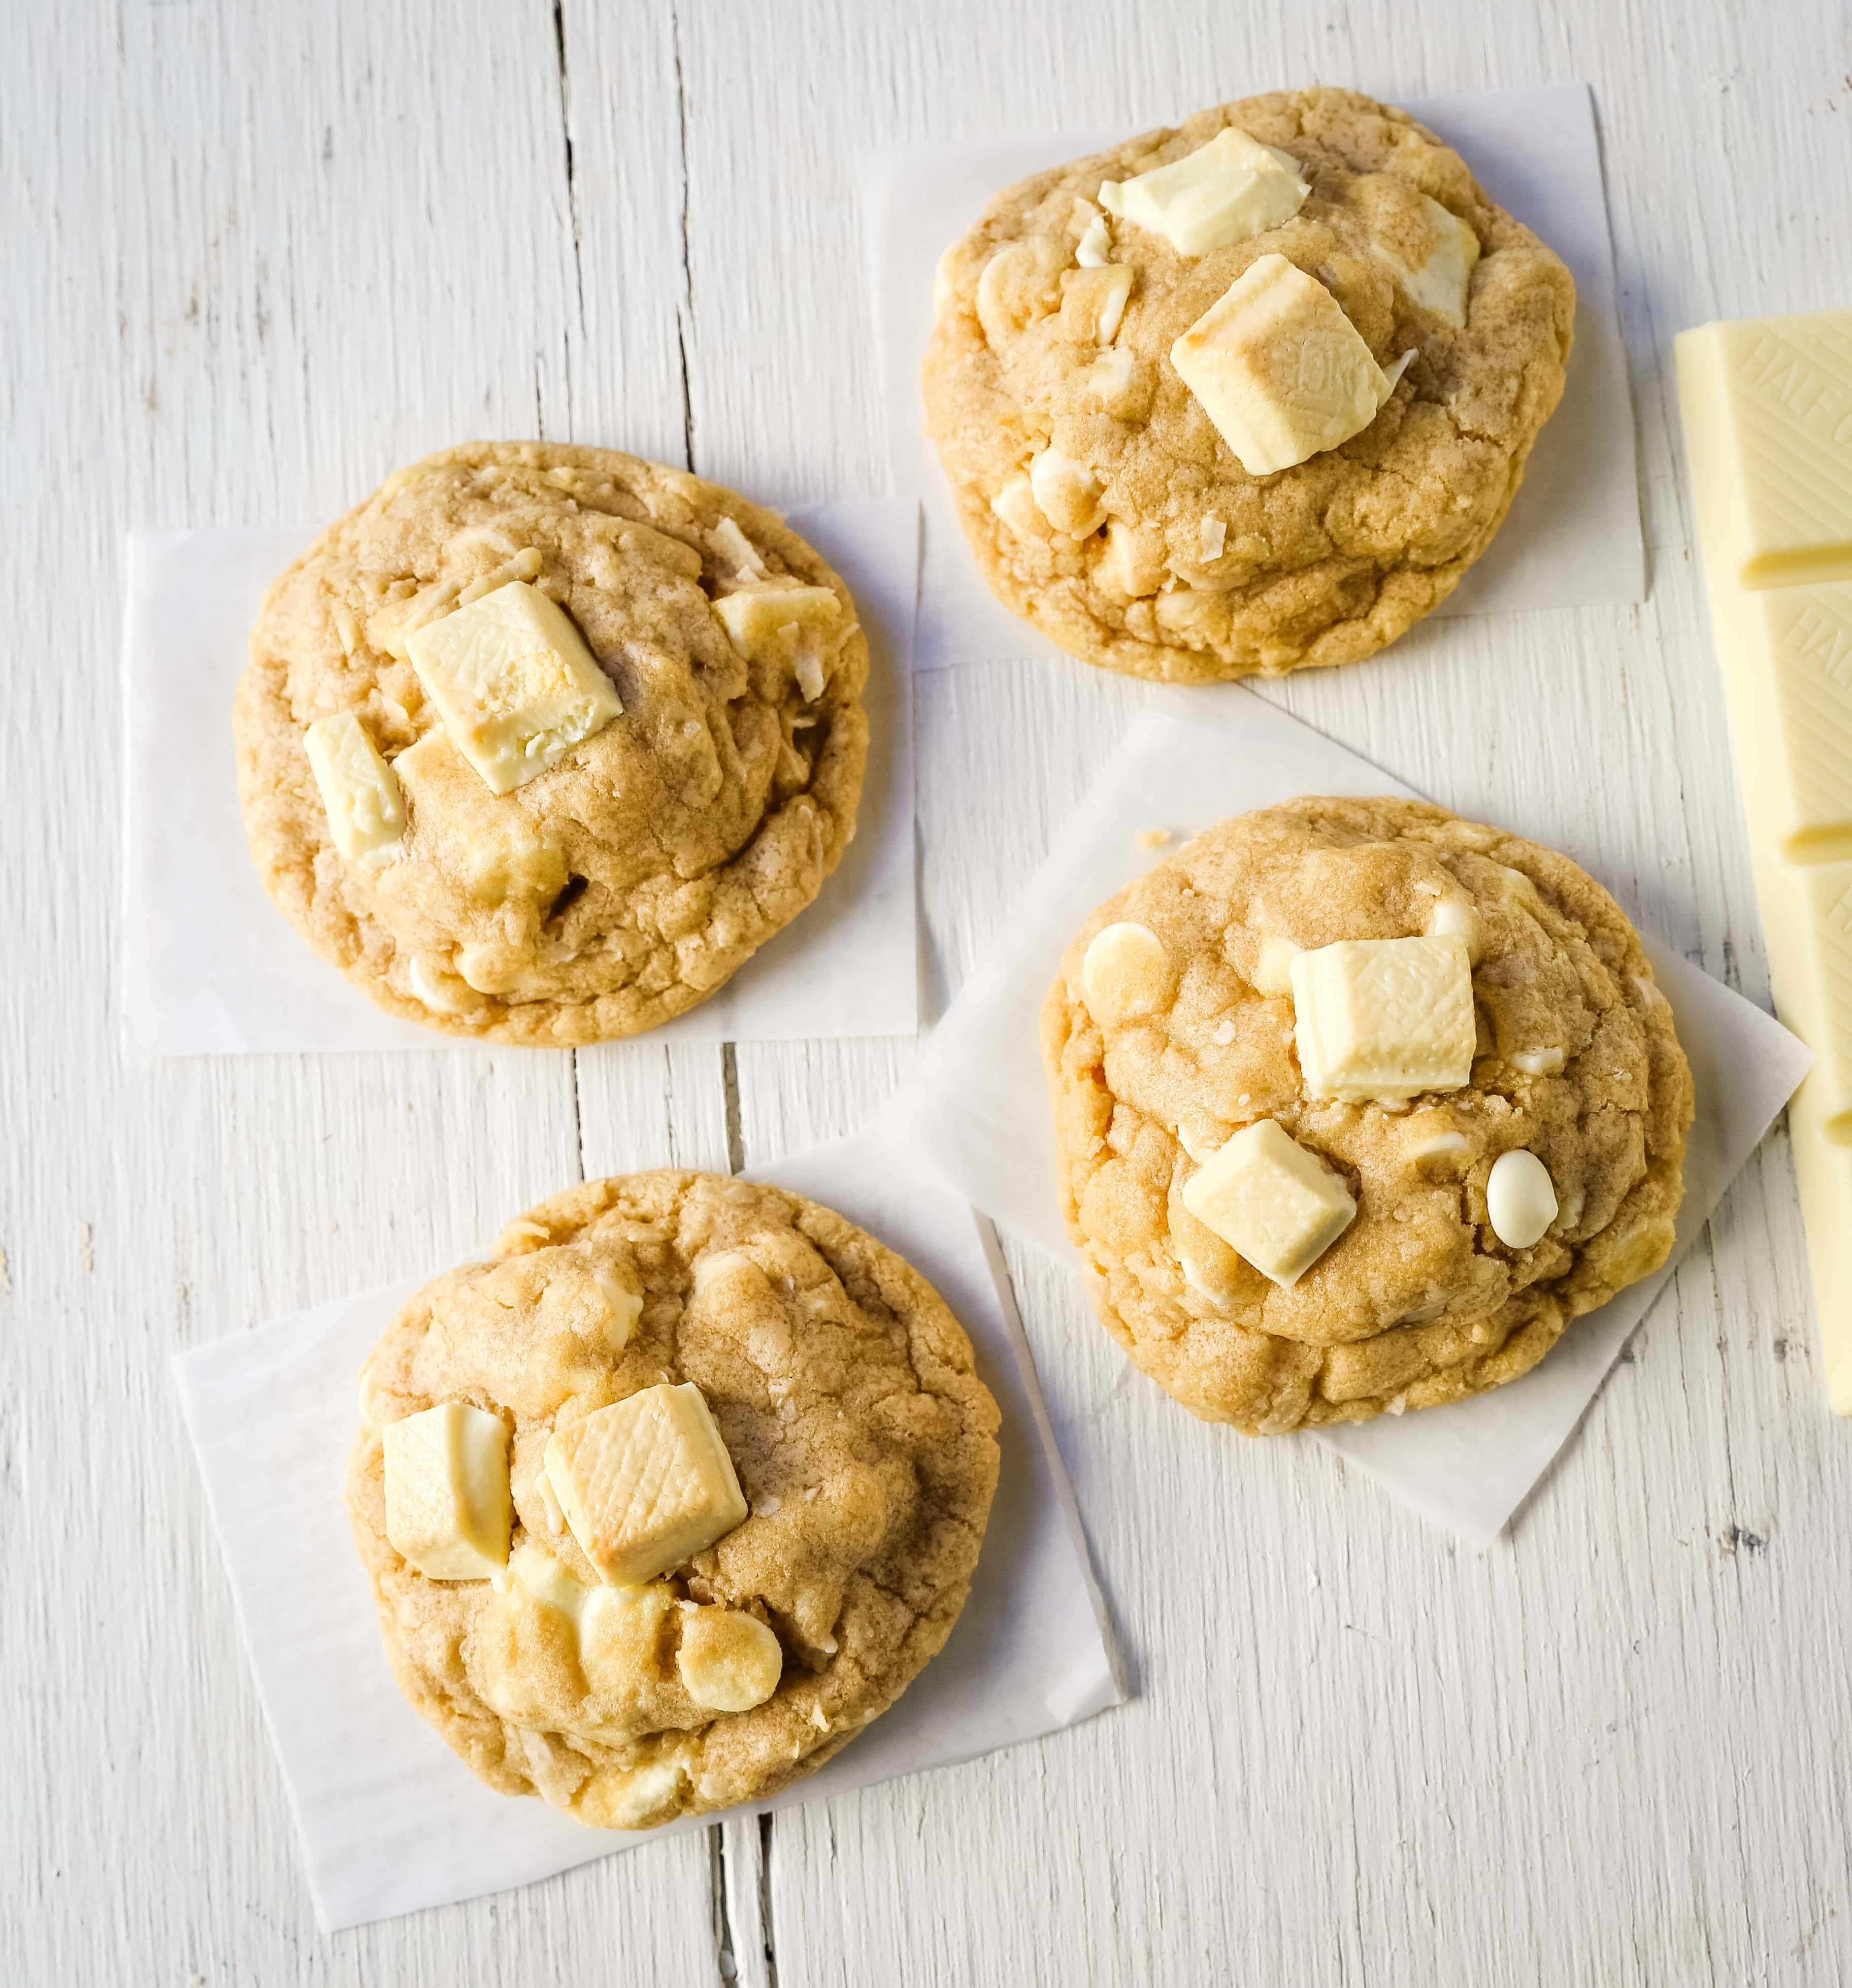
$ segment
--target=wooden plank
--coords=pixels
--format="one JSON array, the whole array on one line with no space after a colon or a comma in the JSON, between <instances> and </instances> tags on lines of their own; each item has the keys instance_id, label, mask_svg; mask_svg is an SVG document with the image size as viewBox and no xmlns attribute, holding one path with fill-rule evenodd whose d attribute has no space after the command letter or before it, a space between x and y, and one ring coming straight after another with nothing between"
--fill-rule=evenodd
<instances>
[{"instance_id":1,"label":"wooden plank","mask_svg":"<svg viewBox=\"0 0 1852 1988\"><path fill-rule=\"evenodd\" d=\"M563 432L570 424L575 279L552 10L536 4L472 9L464 28L446 8L187 7L28 10L0 90L5 286L4 499L15 660L6 716L5 847L44 856L13 867L0 982L10 1154L1 1223L10 1286L1 1300L8 1548L35 1566L30 1606L5 1612L4 1772L16 1796L0 1943L14 1979L139 1980L150 1962L215 1980L607 1980L613 1936L640 1975L686 1980L712 1969L707 1861L700 1841L665 1843L524 1892L323 1941L315 1930L281 1787L257 1714L165 1370L175 1345L479 1247L509 1213L574 1177L578 1152L570 1060L563 1056L279 1058L123 1067L113 1047L120 745L115 735L122 535L131 524L271 523L328 515L360 497L393 465L466 434ZM674 144L673 71L667 59L637 95L627 140L643 156ZM607 367L647 366L651 347L601 321Z\"/></svg>"}]
</instances>

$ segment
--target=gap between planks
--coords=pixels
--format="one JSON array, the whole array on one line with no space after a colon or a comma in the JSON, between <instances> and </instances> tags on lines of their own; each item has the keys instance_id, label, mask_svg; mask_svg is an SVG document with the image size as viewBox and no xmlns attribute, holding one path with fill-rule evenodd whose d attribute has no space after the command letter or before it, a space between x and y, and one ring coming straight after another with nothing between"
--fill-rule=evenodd
<instances>
[{"instance_id":1,"label":"gap between planks","mask_svg":"<svg viewBox=\"0 0 1852 1988\"><path fill-rule=\"evenodd\" d=\"M769 1815L716 1822L708 1827L711 1916L717 1974L726 1988L776 1988L778 1976L772 1936L769 1877L772 1818ZM676 95L680 192L681 290L676 303L676 335L682 406L684 468L696 474L693 413L687 349L693 312L688 225L689 171L685 76L681 54L681 16L679 5L672 10L671 25ZM565 189L572 238L576 296L581 329L585 323L585 296L572 127L572 95L564 0L554 0L553 12ZM728 1040L720 1045L728 1172L736 1176L745 1164L735 1043ZM576 1174L582 1182L586 1177L580 1057L576 1048L570 1053ZM571 390L571 329L563 331L569 440L574 418Z\"/></svg>"}]
</instances>

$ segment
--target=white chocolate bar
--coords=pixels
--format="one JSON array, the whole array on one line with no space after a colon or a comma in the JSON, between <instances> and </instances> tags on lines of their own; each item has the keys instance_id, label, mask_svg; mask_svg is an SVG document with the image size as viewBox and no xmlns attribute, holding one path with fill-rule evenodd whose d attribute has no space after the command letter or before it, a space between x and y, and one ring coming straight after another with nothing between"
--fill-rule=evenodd
<instances>
[{"instance_id":1,"label":"white chocolate bar","mask_svg":"<svg viewBox=\"0 0 1852 1988\"><path fill-rule=\"evenodd\" d=\"M1790 1106L1789 1128L1811 1263L1829 1398L1834 1412L1852 1415L1852 310L1705 326L1680 334L1675 345L1681 404L1698 525L1777 1012L1819 1059Z\"/></svg>"}]
</instances>

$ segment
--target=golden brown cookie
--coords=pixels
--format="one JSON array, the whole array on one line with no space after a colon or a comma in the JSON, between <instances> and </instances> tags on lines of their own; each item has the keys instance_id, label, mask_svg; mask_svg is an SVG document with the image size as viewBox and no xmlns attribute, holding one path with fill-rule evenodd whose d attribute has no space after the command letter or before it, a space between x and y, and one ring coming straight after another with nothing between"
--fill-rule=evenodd
<instances>
[{"instance_id":1,"label":"golden brown cookie","mask_svg":"<svg viewBox=\"0 0 1852 1988\"><path fill-rule=\"evenodd\" d=\"M1635 931L1607 893L1563 855L1421 802L1307 799L1222 822L1100 907L1072 944L1043 1011L1043 1043L1055 1116L1065 1215L1101 1318L1139 1365L1192 1412L1258 1435L1436 1405L1509 1381L1537 1362L1573 1320L1662 1263L1671 1248L1694 1098L1689 1070Z\"/></svg>"},{"instance_id":2,"label":"golden brown cookie","mask_svg":"<svg viewBox=\"0 0 1852 1988\"><path fill-rule=\"evenodd\" d=\"M1535 438L1560 397L1573 330L1574 284L1560 259L1482 191L1460 157L1405 113L1346 90L1316 89L1257 96L1218 107L1008 188L941 260L923 381L927 415L975 557L999 599L1075 655L1134 675L1195 682L1352 661L1373 654L1445 599L1503 520Z\"/></svg>"},{"instance_id":3,"label":"golden brown cookie","mask_svg":"<svg viewBox=\"0 0 1852 1988\"><path fill-rule=\"evenodd\" d=\"M853 835L868 741L862 700L869 655L843 582L772 514L703 479L608 451L550 444L468 444L405 468L320 537L272 587L256 622L235 707L240 792L252 855L272 895L310 943L387 1010L448 1033L538 1046L589 1043L647 1030L695 1006L813 900Z\"/></svg>"},{"instance_id":4,"label":"golden brown cookie","mask_svg":"<svg viewBox=\"0 0 1852 1988\"><path fill-rule=\"evenodd\" d=\"M586 1183L546 1201L504 1230L492 1259L427 1285L393 1321L364 1369L347 1504L394 1673L407 1696L479 1777L504 1793L540 1796L590 1827L636 1828L765 1797L821 1765L891 1705L942 1645L963 1608L998 1477L997 1413L958 1320L918 1271L837 1214L794 1194L708 1175L661 1171Z\"/></svg>"}]
</instances>

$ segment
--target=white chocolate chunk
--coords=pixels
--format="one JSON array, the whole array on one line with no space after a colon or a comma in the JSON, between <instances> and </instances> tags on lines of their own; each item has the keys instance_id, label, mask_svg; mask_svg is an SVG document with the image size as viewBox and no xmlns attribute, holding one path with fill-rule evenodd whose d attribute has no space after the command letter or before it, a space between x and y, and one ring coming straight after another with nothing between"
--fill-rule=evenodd
<instances>
[{"instance_id":1,"label":"white chocolate chunk","mask_svg":"<svg viewBox=\"0 0 1852 1988\"><path fill-rule=\"evenodd\" d=\"M1162 1007L1169 1000L1174 982L1174 969L1161 939L1147 928L1135 921L1119 921L1106 926L1091 942L1083 958L1082 976L1088 1005L1097 1019L1109 1023L1128 1019Z\"/></svg>"},{"instance_id":2,"label":"white chocolate chunk","mask_svg":"<svg viewBox=\"0 0 1852 1988\"><path fill-rule=\"evenodd\" d=\"M407 962L407 976L412 995L424 1006L435 1013L460 1015L475 1012L482 1004L475 990L458 975L453 974L434 957L414 954Z\"/></svg>"},{"instance_id":3,"label":"white chocolate chunk","mask_svg":"<svg viewBox=\"0 0 1852 1988\"><path fill-rule=\"evenodd\" d=\"M687 1771L678 1760L669 1759L653 1762L633 1770L620 1777L622 1793L610 1803L607 1811L613 1826L628 1828L641 1826L665 1810L680 1804Z\"/></svg>"},{"instance_id":4,"label":"white chocolate chunk","mask_svg":"<svg viewBox=\"0 0 1852 1988\"><path fill-rule=\"evenodd\" d=\"M410 632L405 646L412 664L455 744L494 793L503 795L545 771L622 713L618 694L563 609L535 587L518 580Z\"/></svg>"},{"instance_id":5,"label":"white chocolate chunk","mask_svg":"<svg viewBox=\"0 0 1852 1988\"><path fill-rule=\"evenodd\" d=\"M1418 196L1433 232L1433 245L1424 261L1413 266L1382 242L1373 244L1374 252L1395 272L1411 302L1438 316L1456 330L1465 326L1470 279L1482 253L1478 238L1471 225L1424 194Z\"/></svg>"},{"instance_id":6,"label":"white chocolate chunk","mask_svg":"<svg viewBox=\"0 0 1852 1988\"><path fill-rule=\"evenodd\" d=\"M1420 1171L1438 1172L1462 1161L1471 1153L1470 1141L1462 1134L1453 1130L1418 1136L1408 1148L1409 1158Z\"/></svg>"},{"instance_id":7,"label":"white chocolate chunk","mask_svg":"<svg viewBox=\"0 0 1852 1988\"><path fill-rule=\"evenodd\" d=\"M729 641L749 663L793 660L806 641L833 637L843 619L843 605L832 587L746 587L735 594L723 594L712 604Z\"/></svg>"},{"instance_id":8,"label":"white chocolate chunk","mask_svg":"<svg viewBox=\"0 0 1852 1988\"><path fill-rule=\"evenodd\" d=\"M1075 251L1075 259L1080 266L1088 268L1104 266L1110 259L1110 239L1105 217L1096 213L1083 233Z\"/></svg>"},{"instance_id":9,"label":"white chocolate chunk","mask_svg":"<svg viewBox=\"0 0 1852 1988\"><path fill-rule=\"evenodd\" d=\"M397 777L376 748L363 724L353 712L343 711L315 721L305 729L303 743L325 809L330 834L341 856L371 867L390 860L399 853L407 816Z\"/></svg>"},{"instance_id":10,"label":"white chocolate chunk","mask_svg":"<svg viewBox=\"0 0 1852 1988\"><path fill-rule=\"evenodd\" d=\"M1221 557L1225 546L1227 526L1225 521L1215 514L1208 514L1200 521L1198 529L1198 553L1200 559L1205 563L1213 563Z\"/></svg>"},{"instance_id":11,"label":"white chocolate chunk","mask_svg":"<svg viewBox=\"0 0 1852 1988\"><path fill-rule=\"evenodd\" d=\"M512 1520L506 1428L498 1416L468 1404L451 1401L394 1422L383 1431L387 1535L395 1550L428 1578L451 1581L486 1578L507 1564Z\"/></svg>"},{"instance_id":12,"label":"white chocolate chunk","mask_svg":"<svg viewBox=\"0 0 1852 1988\"><path fill-rule=\"evenodd\" d=\"M1287 996L1293 992L1292 962L1303 951L1297 945L1276 934L1264 936L1251 980L1257 992L1270 997Z\"/></svg>"},{"instance_id":13,"label":"white chocolate chunk","mask_svg":"<svg viewBox=\"0 0 1852 1988\"><path fill-rule=\"evenodd\" d=\"M1475 964L1482 955L1482 940L1478 912L1470 900L1462 898L1450 898L1438 901L1428 923L1427 935L1431 937L1458 936L1467 944L1469 959Z\"/></svg>"},{"instance_id":14,"label":"white chocolate chunk","mask_svg":"<svg viewBox=\"0 0 1852 1988\"><path fill-rule=\"evenodd\" d=\"M604 1579L619 1586L639 1585L686 1563L744 1521L748 1512L730 1456L698 1386L663 1383L553 1431L546 1446L543 1462L573 1537Z\"/></svg>"},{"instance_id":15,"label":"white chocolate chunk","mask_svg":"<svg viewBox=\"0 0 1852 1988\"><path fill-rule=\"evenodd\" d=\"M1469 1080L1476 1039L1470 962L1464 940L1456 936L1343 942L1296 955L1291 962L1296 1049L1309 1096L1354 1101L1401 1102L1421 1092L1457 1090Z\"/></svg>"},{"instance_id":16,"label":"white chocolate chunk","mask_svg":"<svg viewBox=\"0 0 1852 1988\"><path fill-rule=\"evenodd\" d=\"M1040 517L1028 475L1019 473L1011 477L991 502L990 509L1018 537L1039 536Z\"/></svg>"},{"instance_id":17,"label":"white chocolate chunk","mask_svg":"<svg viewBox=\"0 0 1852 1988\"><path fill-rule=\"evenodd\" d=\"M1099 401L1106 411L1118 418L1133 419L1145 404L1145 397L1141 393L1137 366L1132 353L1125 349L1114 348L1099 353L1089 367L1085 379L1086 390Z\"/></svg>"},{"instance_id":18,"label":"white chocolate chunk","mask_svg":"<svg viewBox=\"0 0 1852 1988\"><path fill-rule=\"evenodd\" d=\"M613 1354L622 1351L633 1336L643 1307L641 1293L629 1290L607 1267L596 1265L591 1271L591 1283L596 1296L596 1321L607 1349Z\"/></svg>"},{"instance_id":19,"label":"white chocolate chunk","mask_svg":"<svg viewBox=\"0 0 1852 1988\"><path fill-rule=\"evenodd\" d=\"M1522 1149L1504 1152L1492 1165L1485 1188L1488 1218L1497 1238L1511 1249L1527 1249L1541 1239L1558 1215L1558 1202L1551 1178L1546 1166L1534 1154Z\"/></svg>"},{"instance_id":20,"label":"white chocolate chunk","mask_svg":"<svg viewBox=\"0 0 1852 1988\"><path fill-rule=\"evenodd\" d=\"M593 1592L556 1557L532 1539L524 1539L509 1555L507 1565L508 1585L533 1603L555 1609L569 1621L576 1631L580 1628Z\"/></svg>"},{"instance_id":21,"label":"white chocolate chunk","mask_svg":"<svg viewBox=\"0 0 1852 1988\"><path fill-rule=\"evenodd\" d=\"M1297 161L1229 126L1205 144L1180 159L1117 184L1117 210L1126 220L1164 235L1181 255L1196 256L1276 228L1296 215L1310 192ZM1101 187L1101 203L1107 205L1105 186Z\"/></svg>"},{"instance_id":22,"label":"white chocolate chunk","mask_svg":"<svg viewBox=\"0 0 1852 1988\"><path fill-rule=\"evenodd\" d=\"M1117 336L1133 286L1134 272L1127 266L1111 265L1110 278L1099 286L1100 299L1096 324L1097 340L1103 347L1110 346Z\"/></svg>"},{"instance_id":23,"label":"white chocolate chunk","mask_svg":"<svg viewBox=\"0 0 1852 1988\"><path fill-rule=\"evenodd\" d=\"M678 1671L691 1699L703 1708L726 1712L744 1712L766 1701L776 1690L782 1673L782 1652L775 1633L749 1613L705 1606L684 1618L681 1645L676 1657Z\"/></svg>"},{"instance_id":24,"label":"white chocolate chunk","mask_svg":"<svg viewBox=\"0 0 1852 1988\"><path fill-rule=\"evenodd\" d=\"M544 566L543 557L537 547L529 546L505 561L503 565L464 587L457 596L458 605L466 606L513 580L532 580L538 577Z\"/></svg>"},{"instance_id":25,"label":"white chocolate chunk","mask_svg":"<svg viewBox=\"0 0 1852 1988\"><path fill-rule=\"evenodd\" d=\"M1100 206L1115 218L1123 217L1122 182L1106 181L1101 183L1097 194Z\"/></svg>"},{"instance_id":26,"label":"white chocolate chunk","mask_svg":"<svg viewBox=\"0 0 1852 1988\"><path fill-rule=\"evenodd\" d=\"M1561 1047L1550 1046L1522 1050L1513 1053L1508 1060L1513 1067L1524 1074L1535 1076L1559 1073L1565 1065L1565 1052Z\"/></svg>"},{"instance_id":27,"label":"white chocolate chunk","mask_svg":"<svg viewBox=\"0 0 1852 1988\"><path fill-rule=\"evenodd\" d=\"M1010 243L990 258L979 277L975 298L977 314L988 342L995 347L1007 342L1036 319L1052 313L1060 306L1059 272L1069 266L1072 258L1066 242L1052 236L1036 235Z\"/></svg>"},{"instance_id":28,"label":"white chocolate chunk","mask_svg":"<svg viewBox=\"0 0 1852 1988\"><path fill-rule=\"evenodd\" d=\"M759 1265L745 1251L733 1249L708 1252L698 1257L693 1268L693 1295L698 1298L713 1283L722 1278L746 1272L764 1275Z\"/></svg>"},{"instance_id":29,"label":"white chocolate chunk","mask_svg":"<svg viewBox=\"0 0 1852 1988\"><path fill-rule=\"evenodd\" d=\"M1105 551L1098 570L1104 584L1130 598L1147 597L1158 592L1167 572L1163 540L1158 533L1114 519L1106 527Z\"/></svg>"},{"instance_id":30,"label":"white chocolate chunk","mask_svg":"<svg viewBox=\"0 0 1852 1988\"><path fill-rule=\"evenodd\" d=\"M1275 1121L1265 1118L1238 1131L1185 1185L1181 1198L1188 1212L1277 1285L1290 1286L1328 1249L1355 1219L1355 1205L1343 1181L1317 1157L1300 1145Z\"/></svg>"},{"instance_id":31,"label":"white chocolate chunk","mask_svg":"<svg viewBox=\"0 0 1852 1988\"><path fill-rule=\"evenodd\" d=\"M734 519L725 516L705 535L707 545L717 557L732 564L736 579L746 583L765 580L769 576L764 561Z\"/></svg>"},{"instance_id":32,"label":"white chocolate chunk","mask_svg":"<svg viewBox=\"0 0 1852 1988\"><path fill-rule=\"evenodd\" d=\"M1078 538L1090 536L1103 519L1100 480L1090 467L1049 446L1032 458L1028 475L1035 502L1049 522L1059 530Z\"/></svg>"},{"instance_id":33,"label":"white chocolate chunk","mask_svg":"<svg viewBox=\"0 0 1852 1988\"><path fill-rule=\"evenodd\" d=\"M1328 289L1277 254L1261 256L1171 347L1171 362L1248 474L1261 477L1296 465L1352 438L1369 425L1391 394L1391 385L1361 336Z\"/></svg>"}]
</instances>

